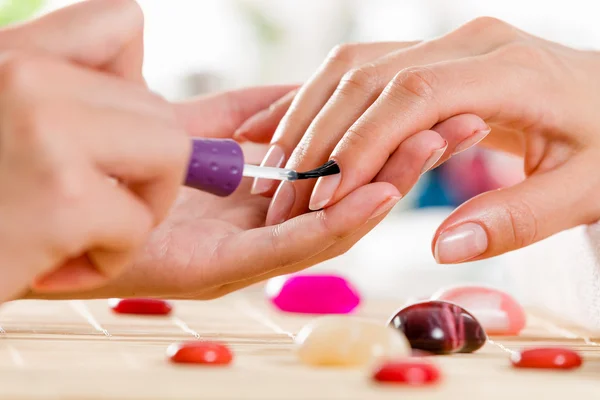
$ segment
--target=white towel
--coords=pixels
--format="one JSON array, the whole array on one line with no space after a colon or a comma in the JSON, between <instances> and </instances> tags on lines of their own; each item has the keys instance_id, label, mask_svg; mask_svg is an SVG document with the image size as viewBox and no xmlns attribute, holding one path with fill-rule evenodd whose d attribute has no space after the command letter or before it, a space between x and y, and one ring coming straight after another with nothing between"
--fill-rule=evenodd
<instances>
[{"instance_id":1,"label":"white towel","mask_svg":"<svg viewBox=\"0 0 600 400\"><path fill-rule=\"evenodd\" d=\"M519 299L525 304L539 308L561 319L590 331L593 335L600 335L600 224L583 226L562 232L536 244L509 254L504 257L512 282L518 293Z\"/></svg>"}]
</instances>

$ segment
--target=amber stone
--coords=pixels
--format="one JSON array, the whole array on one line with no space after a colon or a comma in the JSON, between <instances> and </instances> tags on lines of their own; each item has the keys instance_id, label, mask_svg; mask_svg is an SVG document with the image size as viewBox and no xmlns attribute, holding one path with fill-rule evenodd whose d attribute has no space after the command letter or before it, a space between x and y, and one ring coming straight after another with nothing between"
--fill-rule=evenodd
<instances>
[{"instance_id":1,"label":"amber stone","mask_svg":"<svg viewBox=\"0 0 600 400\"><path fill-rule=\"evenodd\" d=\"M414 386L428 385L433 384L439 381L441 376L439 369L434 364L417 360L400 360L385 362L376 369L373 375L373 379L378 382L404 384Z\"/></svg>"},{"instance_id":2,"label":"amber stone","mask_svg":"<svg viewBox=\"0 0 600 400\"><path fill-rule=\"evenodd\" d=\"M569 349L556 347L547 347L545 348L536 348L526 349L512 354L510 359L513 366L519 368L552 369L572 369L582 366L582 357L577 353Z\"/></svg>"},{"instance_id":3,"label":"amber stone","mask_svg":"<svg viewBox=\"0 0 600 400\"><path fill-rule=\"evenodd\" d=\"M381 323L358 317L346 316L329 316L318 318L304 326L295 337L296 353L302 363L315 366L339 366L350 367L359 366L376 362L382 358L394 358L409 357L411 350L410 346L404 335L393 329Z\"/></svg>"},{"instance_id":4,"label":"amber stone","mask_svg":"<svg viewBox=\"0 0 600 400\"><path fill-rule=\"evenodd\" d=\"M485 344L487 337L483 328L474 316L456 304L442 301L427 301L410 305L397 312L389 321L389 325L401 331L408 340L412 348L436 354L470 353L479 349Z\"/></svg>"},{"instance_id":5,"label":"amber stone","mask_svg":"<svg viewBox=\"0 0 600 400\"><path fill-rule=\"evenodd\" d=\"M167 315L172 311L172 307L170 303L166 301L158 299L136 298L130 298L126 299L109 299L109 305L114 312L122 314L154 315Z\"/></svg>"},{"instance_id":6,"label":"amber stone","mask_svg":"<svg viewBox=\"0 0 600 400\"><path fill-rule=\"evenodd\" d=\"M199 341L190 341L192 342L176 343L169 346L167 350L167 355L171 361L175 363L194 364L225 365L230 364L233 359L233 355L229 348L223 344L217 342Z\"/></svg>"}]
</instances>

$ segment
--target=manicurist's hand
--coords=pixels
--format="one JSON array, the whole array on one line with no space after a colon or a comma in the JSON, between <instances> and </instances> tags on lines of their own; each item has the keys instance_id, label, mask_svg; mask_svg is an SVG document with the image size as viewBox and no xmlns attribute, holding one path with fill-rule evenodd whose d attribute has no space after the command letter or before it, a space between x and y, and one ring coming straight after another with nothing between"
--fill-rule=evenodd
<instances>
[{"instance_id":1,"label":"manicurist's hand","mask_svg":"<svg viewBox=\"0 0 600 400\"><path fill-rule=\"evenodd\" d=\"M130 1L94 1L75 6L27 25L0 32L0 222L1 300L10 299L31 285L41 291L96 287L104 284L132 261L154 227L164 219L177 196L186 168L190 150L189 140L169 103L145 89L141 80L140 48L134 47L142 27L140 10Z\"/></svg>"},{"instance_id":2,"label":"manicurist's hand","mask_svg":"<svg viewBox=\"0 0 600 400\"><path fill-rule=\"evenodd\" d=\"M230 138L250 116L292 96L297 85L252 88L198 98L183 103L169 104L146 89L141 73L141 39L142 15L133 1L96 0L76 5L11 32L13 48L20 43L3 64L6 86L0 106L0 122L11 129L3 130L0 157L0 191L11 195L0 199L0 249L5 300L11 298L43 298L161 296L176 298L213 298L273 276L296 271L341 254L377 224L383 214L396 202L399 195L395 186L384 182L361 187L329 210L297 217L280 225L264 227L269 199L251 195L249 180L232 197L222 198L180 187L187 164L189 136ZM278 121L255 130L268 143ZM248 150L249 163L257 150L262 157L265 149L254 147ZM60 27L70 26L62 37L52 22L61 21ZM25 293L20 293L34 277L38 278Z\"/></svg>"},{"instance_id":3,"label":"manicurist's hand","mask_svg":"<svg viewBox=\"0 0 600 400\"><path fill-rule=\"evenodd\" d=\"M294 98L283 101L257 116L240 131L240 136L253 141L263 141L260 129L283 117L263 164L310 170L332 158L340 164L342 174L323 178L316 182L283 183L279 186L270 208L267 223L276 224L311 210L326 209L338 204L357 189L372 182L390 182L404 195L411 189L422 173L477 143L522 156L527 177L524 182L509 188L480 195L463 204L435 232L432 249L439 263L454 263L491 257L531 244L570 227L593 222L600 218L600 113L600 53L577 50L537 38L495 19L479 18L435 40L410 43L382 43L346 45L336 48L322 67ZM258 180L253 188L269 198L276 188L272 183Z\"/></svg>"}]
</instances>

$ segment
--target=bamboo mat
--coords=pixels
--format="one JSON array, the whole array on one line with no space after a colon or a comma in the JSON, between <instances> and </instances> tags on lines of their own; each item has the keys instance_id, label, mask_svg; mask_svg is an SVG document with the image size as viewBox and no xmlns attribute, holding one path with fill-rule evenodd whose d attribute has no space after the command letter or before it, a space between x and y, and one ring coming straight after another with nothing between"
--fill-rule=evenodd
<instances>
[{"instance_id":1,"label":"bamboo mat","mask_svg":"<svg viewBox=\"0 0 600 400\"><path fill-rule=\"evenodd\" d=\"M89 301L19 301L3 305L0 309L0 399L145 399L240 399L303 399L499 399L536 397L540 399L600 399L600 340L588 337L585 332L560 325L546 317L531 314L527 328L519 338L494 338L475 354L431 357L443 372L444 378L440 385L430 388L382 387L371 382L368 370L311 368L297 363L292 350L293 335L313 317L278 313L263 299L260 289L253 288L216 300L204 302L184 301L174 302L174 313L165 317L144 317L113 314L105 300ZM581 369L569 372L517 370L510 367L509 354L523 346L562 345L581 351L586 361ZM198 339L219 339L227 343L235 354L234 364L225 368L173 365L167 361L165 351L170 343ZM385 322L401 304L389 301L368 301L357 314Z\"/></svg>"}]
</instances>

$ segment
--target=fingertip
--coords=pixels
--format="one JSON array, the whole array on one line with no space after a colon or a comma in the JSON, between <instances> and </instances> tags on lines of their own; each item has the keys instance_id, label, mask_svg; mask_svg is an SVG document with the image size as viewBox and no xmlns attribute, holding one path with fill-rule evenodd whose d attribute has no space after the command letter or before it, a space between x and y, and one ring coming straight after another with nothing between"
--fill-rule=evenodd
<instances>
[{"instance_id":1,"label":"fingertip","mask_svg":"<svg viewBox=\"0 0 600 400\"><path fill-rule=\"evenodd\" d=\"M347 195L336 203L322 210L327 214L344 219L356 218L361 221L365 222L378 216L377 214L381 215L384 211L378 212L385 207L385 203L397 203L403 196L394 185L386 182L376 182L358 188Z\"/></svg>"},{"instance_id":2,"label":"fingertip","mask_svg":"<svg viewBox=\"0 0 600 400\"><path fill-rule=\"evenodd\" d=\"M79 291L95 289L103 286L108 282L108 278L96 269L86 257L81 257L69 261L58 269L39 277L30 285L33 290L40 293L53 293Z\"/></svg>"}]
</instances>

